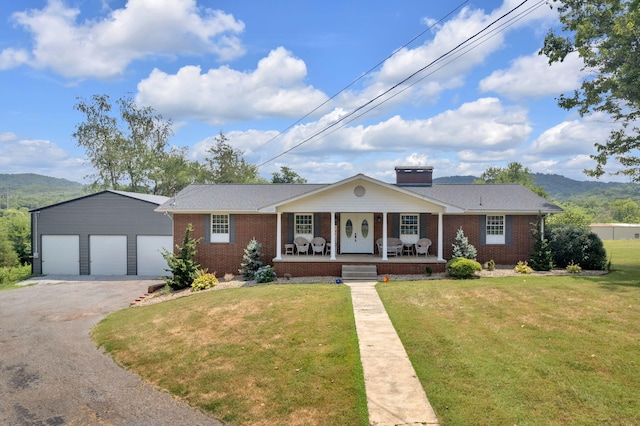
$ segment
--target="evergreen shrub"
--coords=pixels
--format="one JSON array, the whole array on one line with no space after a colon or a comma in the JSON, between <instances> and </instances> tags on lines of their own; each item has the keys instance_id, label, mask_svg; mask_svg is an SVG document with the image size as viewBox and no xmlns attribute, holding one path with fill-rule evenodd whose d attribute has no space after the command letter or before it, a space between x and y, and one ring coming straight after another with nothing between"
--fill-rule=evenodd
<instances>
[{"instance_id":1,"label":"evergreen shrub","mask_svg":"<svg viewBox=\"0 0 640 426\"><path fill-rule=\"evenodd\" d=\"M477 261L465 258L460 257L456 257L448 261L446 265L446 270L449 275L455 278L465 279L473 277L476 274L474 273L482 270L482 266Z\"/></svg>"},{"instance_id":2,"label":"evergreen shrub","mask_svg":"<svg viewBox=\"0 0 640 426\"><path fill-rule=\"evenodd\" d=\"M607 256L602 241L597 235L586 228L574 225L559 225L551 228L548 232L548 237L553 257L554 264L561 268L565 268L572 263L586 270L605 270L607 267Z\"/></svg>"}]
</instances>

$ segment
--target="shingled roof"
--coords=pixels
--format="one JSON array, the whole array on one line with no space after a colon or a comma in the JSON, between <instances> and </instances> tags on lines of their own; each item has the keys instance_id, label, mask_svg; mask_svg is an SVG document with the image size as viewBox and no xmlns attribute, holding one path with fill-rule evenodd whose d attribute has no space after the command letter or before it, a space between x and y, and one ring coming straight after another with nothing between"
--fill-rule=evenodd
<instances>
[{"instance_id":1,"label":"shingled roof","mask_svg":"<svg viewBox=\"0 0 640 426\"><path fill-rule=\"evenodd\" d=\"M182 213L217 212L255 213L268 206L271 206L318 191L336 184L195 184L189 186L159 207L156 211ZM405 191L415 193L418 197L433 202L439 202L443 205L457 207L463 211L471 213L494 212L535 213L560 213L562 209L519 184L486 184L482 185L466 184L434 184L430 186L397 187ZM389 184L380 182L383 186ZM376 181L367 177L371 181Z\"/></svg>"},{"instance_id":2,"label":"shingled roof","mask_svg":"<svg viewBox=\"0 0 640 426\"><path fill-rule=\"evenodd\" d=\"M156 210L160 212L179 212L183 213L192 212L228 211L254 213L264 206L283 201L328 186L324 184L191 184Z\"/></svg>"},{"instance_id":3,"label":"shingled roof","mask_svg":"<svg viewBox=\"0 0 640 426\"><path fill-rule=\"evenodd\" d=\"M532 212L553 213L563 212L561 208L523 186L518 184L435 184L430 187L418 187L404 188L438 201L459 207L467 212L509 212L528 213Z\"/></svg>"}]
</instances>

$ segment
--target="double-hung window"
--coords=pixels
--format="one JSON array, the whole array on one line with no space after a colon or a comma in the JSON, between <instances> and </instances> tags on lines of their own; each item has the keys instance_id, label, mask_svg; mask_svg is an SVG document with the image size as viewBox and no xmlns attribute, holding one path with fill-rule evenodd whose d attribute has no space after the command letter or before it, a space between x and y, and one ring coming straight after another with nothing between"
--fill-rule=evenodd
<instances>
[{"instance_id":1,"label":"double-hung window","mask_svg":"<svg viewBox=\"0 0 640 426\"><path fill-rule=\"evenodd\" d=\"M295 214L295 237L304 237L310 240L314 237L313 226L313 214Z\"/></svg>"},{"instance_id":2,"label":"double-hung window","mask_svg":"<svg viewBox=\"0 0 640 426\"><path fill-rule=\"evenodd\" d=\"M419 216L416 214L400 214L400 238L403 242L408 243L414 243L418 240L419 230Z\"/></svg>"},{"instance_id":3,"label":"double-hung window","mask_svg":"<svg viewBox=\"0 0 640 426\"><path fill-rule=\"evenodd\" d=\"M486 215L486 244L505 244L505 215Z\"/></svg>"},{"instance_id":4,"label":"double-hung window","mask_svg":"<svg viewBox=\"0 0 640 426\"><path fill-rule=\"evenodd\" d=\"M211 214L211 242L230 242L229 216L228 214Z\"/></svg>"}]
</instances>

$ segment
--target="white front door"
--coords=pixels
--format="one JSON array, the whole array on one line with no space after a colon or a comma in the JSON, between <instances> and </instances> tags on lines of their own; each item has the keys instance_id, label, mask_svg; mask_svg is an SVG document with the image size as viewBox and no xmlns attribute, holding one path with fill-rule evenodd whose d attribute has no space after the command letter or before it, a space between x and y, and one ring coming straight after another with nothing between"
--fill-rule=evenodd
<instances>
[{"instance_id":1,"label":"white front door","mask_svg":"<svg viewBox=\"0 0 640 426\"><path fill-rule=\"evenodd\" d=\"M373 235L374 225L372 213L341 213L340 224L340 253L374 253L374 240Z\"/></svg>"}]
</instances>

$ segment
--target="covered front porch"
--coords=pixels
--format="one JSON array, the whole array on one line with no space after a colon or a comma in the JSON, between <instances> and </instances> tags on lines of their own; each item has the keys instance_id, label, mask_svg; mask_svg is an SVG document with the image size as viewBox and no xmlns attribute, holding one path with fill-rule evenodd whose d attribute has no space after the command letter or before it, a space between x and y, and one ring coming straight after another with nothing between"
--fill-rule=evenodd
<instances>
[{"instance_id":1,"label":"covered front porch","mask_svg":"<svg viewBox=\"0 0 640 426\"><path fill-rule=\"evenodd\" d=\"M330 255L298 255L296 254L282 255L280 259L274 258L272 262L309 263L324 263L328 262L357 263L376 263L380 262L395 263L416 263L425 265L445 262L444 260L440 260L434 255L430 255L426 256L422 255L418 256L414 255L405 255L393 257L389 257L383 260L380 255L376 254L338 254L335 259L331 259Z\"/></svg>"},{"instance_id":2,"label":"covered front porch","mask_svg":"<svg viewBox=\"0 0 640 426\"><path fill-rule=\"evenodd\" d=\"M284 276L288 274L292 276L342 276L342 265L375 265L379 275L396 274L425 274L428 266L431 272L444 272L446 261L439 259L435 255L421 256L411 255L391 256L384 260L379 254L337 254L335 259L331 259L331 255L307 255L287 254L271 260L278 276Z\"/></svg>"},{"instance_id":3,"label":"covered front porch","mask_svg":"<svg viewBox=\"0 0 640 426\"><path fill-rule=\"evenodd\" d=\"M262 208L262 213L274 213L276 217L275 252L272 262L278 274L305 275L340 275L342 265L368 264L376 266L379 274L424 274L427 267L434 272L443 271L445 265L443 245L443 216L456 208L421 196L404 188L380 182L361 175ZM320 236L326 245L326 249L319 248L311 241ZM424 239L431 244L425 256ZM309 249L303 246L307 243L315 248Z\"/></svg>"},{"instance_id":4,"label":"covered front porch","mask_svg":"<svg viewBox=\"0 0 640 426\"><path fill-rule=\"evenodd\" d=\"M412 215L418 218L437 214L436 235L424 235L430 238L433 244L427 256L417 254L414 247L416 242L420 237L418 233L419 224L416 224L416 234L396 237L389 236L398 229L390 230L389 215L400 213L388 212L367 213L337 212L327 212L330 219L330 225L327 230L314 232L303 236L310 245L314 237L322 236L326 242L326 249L321 253L313 254L313 250L297 255L298 248L293 241L301 235L294 230L286 233L283 229L283 215L294 213L277 212L276 256L272 261L309 261L313 258L327 258L331 261L342 261L365 262L373 260L380 261L392 261L396 263L433 263L444 262L443 255L443 213L439 211L434 213L417 213ZM395 253L389 249L389 240L402 240L404 247L400 253ZM353 239L358 240L357 230L364 230L360 234L359 243L353 244ZM350 227L355 227L356 231L349 231ZM291 228L292 223L287 223L287 227ZM378 239L381 244L377 244Z\"/></svg>"}]
</instances>

